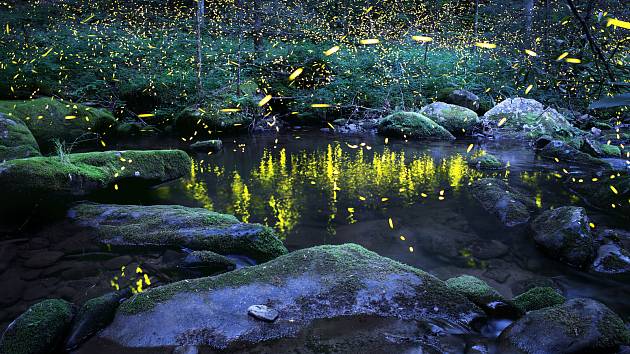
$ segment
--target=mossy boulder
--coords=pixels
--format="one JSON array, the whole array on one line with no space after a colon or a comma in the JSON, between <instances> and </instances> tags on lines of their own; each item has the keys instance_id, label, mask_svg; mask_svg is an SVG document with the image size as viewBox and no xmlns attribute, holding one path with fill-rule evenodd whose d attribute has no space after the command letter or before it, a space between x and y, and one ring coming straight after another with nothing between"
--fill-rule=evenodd
<instances>
[{"instance_id":1,"label":"mossy boulder","mask_svg":"<svg viewBox=\"0 0 630 354\"><path fill-rule=\"evenodd\" d=\"M67 351L71 351L75 349L86 340L108 325L113 319L116 311L122 300L130 295L131 291L119 291L106 294L99 297L88 300L81 306L77 314L72 321L72 325L65 343L65 347Z\"/></svg>"},{"instance_id":2,"label":"mossy boulder","mask_svg":"<svg viewBox=\"0 0 630 354\"><path fill-rule=\"evenodd\" d=\"M468 275L464 275L448 279L444 282L449 288L465 296L471 301L482 308L489 314L493 316L515 318L520 315L520 311L493 288L484 281L476 277Z\"/></svg>"},{"instance_id":3,"label":"mossy boulder","mask_svg":"<svg viewBox=\"0 0 630 354\"><path fill-rule=\"evenodd\" d=\"M64 300L58 299L50 299L38 303L32 306L22 314L8 326L0 339L0 353L5 354L34 354L53 353L58 350L70 325L73 315L72 305Z\"/></svg>"},{"instance_id":4,"label":"mossy boulder","mask_svg":"<svg viewBox=\"0 0 630 354\"><path fill-rule=\"evenodd\" d=\"M601 144L600 148L602 152L602 155L606 157L617 157L621 156L621 150L618 146L607 144Z\"/></svg>"},{"instance_id":5,"label":"mossy boulder","mask_svg":"<svg viewBox=\"0 0 630 354\"><path fill-rule=\"evenodd\" d=\"M512 301L518 308L525 312L531 311L562 304L566 301L566 298L559 293L556 289L549 287L534 287L519 295L513 298Z\"/></svg>"},{"instance_id":6,"label":"mossy boulder","mask_svg":"<svg viewBox=\"0 0 630 354\"><path fill-rule=\"evenodd\" d=\"M378 255L354 244L320 246L295 251L263 264L244 268L212 277L177 282L148 290L129 299L121 305L112 324L98 335L102 341L110 341L124 348L150 348L192 345L203 345L213 349L229 350L237 347L245 351L256 344L299 335L320 320L339 323L351 333L362 333L366 315L420 330L419 322L468 328L471 321L484 316L480 309L462 295L450 289L441 281L425 272ZM280 317L272 324L250 318L248 308L252 305L264 305L278 312ZM305 343L298 340L282 350L286 351L299 350ZM429 332L427 340L438 339L439 334ZM360 351L356 344L348 352ZM386 341L388 336L379 337L375 341ZM93 348L98 348L99 342L92 342Z\"/></svg>"},{"instance_id":7,"label":"mossy boulder","mask_svg":"<svg viewBox=\"0 0 630 354\"><path fill-rule=\"evenodd\" d=\"M37 156L41 156L38 144L27 126L21 120L9 118L6 114L0 113L0 162L8 160Z\"/></svg>"},{"instance_id":8,"label":"mossy boulder","mask_svg":"<svg viewBox=\"0 0 630 354\"><path fill-rule=\"evenodd\" d=\"M87 195L121 181L135 180L150 183L159 183L189 175L191 160L183 151L175 150L148 150L146 151L112 151L69 154L62 158L58 156L44 157L36 157L6 161L0 165L0 183L3 187L5 195L15 196L20 200L35 203L41 199L53 199L59 197L71 199Z\"/></svg>"},{"instance_id":9,"label":"mossy boulder","mask_svg":"<svg viewBox=\"0 0 630 354\"><path fill-rule=\"evenodd\" d=\"M560 140L554 140L544 144L540 142L537 144L539 148L537 152L539 156L550 159L553 159L562 162L587 166L591 166L603 169L607 169L611 166L606 162L594 157L586 153L580 151L571 145Z\"/></svg>"},{"instance_id":10,"label":"mossy boulder","mask_svg":"<svg viewBox=\"0 0 630 354\"><path fill-rule=\"evenodd\" d=\"M100 244L110 247L144 250L152 248L169 248L180 249L184 247L194 250L205 250L225 255L232 254L247 256L259 261L266 261L287 253L287 250L271 228L258 224L243 223L231 215L217 213L201 208L191 208L175 205L160 205L148 206L83 203L75 206L69 210L68 217L78 225L90 229Z\"/></svg>"},{"instance_id":11,"label":"mossy boulder","mask_svg":"<svg viewBox=\"0 0 630 354\"><path fill-rule=\"evenodd\" d=\"M440 102L435 102L422 108L420 113L437 123L456 136L464 135L471 132L478 122L477 114L473 111L467 108L456 105Z\"/></svg>"},{"instance_id":12,"label":"mossy boulder","mask_svg":"<svg viewBox=\"0 0 630 354\"><path fill-rule=\"evenodd\" d=\"M591 264L595 257L596 247L595 239L592 234L590 229L588 217L584 208L569 206L565 206L543 212L532 223L532 228L534 232L532 236L535 242L546 252L552 256L570 265L578 267L584 267Z\"/></svg>"},{"instance_id":13,"label":"mossy boulder","mask_svg":"<svg viewBox=\"0 0 630 354\"><path fill-rule=\"evenodd\" d=\"M510 186L505 182L501 180L493 178L485 178L473 182L470 187L470 191L473 197L481 204L484 209L493 214L505 225L509 227L523 224L529 221L534 206L533 199L526 196Z\"/></svg>"},{"instance_id":14,"label":"mossy boulder","mask_svg":"<svg viewBox=\"0 0 630 354\"><path fill-rule=\"evenodd\" d=\"M429 139L452 140L456 138L450 132L421 113L411 112L398 112L381 119L378 126L378 132L383 135L392 137L416 139Z\"/></svg>"},{"instance_id":15,"label":"mossy boulder","mask_svg":"<svg viewBox=\"0 0 630 354\"><path fill-rule=\"evenodd\" d=\"M39 98L25 101L0 101L0 112L5 114L14 119L18 119L24 122L32 133L42 149L50 150L55 139L72 143L86 133L106 133L116 125L116 121L112 114L106 110L86 106L53 98Z\"/></svg>"},{"instance_id":16,"label":"mossy boulder","mask_svg":"<svg viewBox=\"0 0 630 354\"><path fill-rule=\"evenodd\" d=\"M486 153L472 157L468 160L468 164L478 169L483 170L499 170L504 168L504 165L496 156Z\"/></svg>"},{"instance_id":17,"label":"mossy boulder","mask_svg":"<svg viewBox=\"0 0 630 354\"><path fill-rule=\"evenodd\" d=\"M222 149L223 145L222 141L217 139L213 139L215 140L210 140L198 141L190 145L190 147L193 151L202 152L214 152L218 151Z\"/></svg>"},{"instance_id":18,"label":"mossy boulder","mask_svg":"<svg viewBox=\"0 0 630 354\"><path fill-rule=\"evenodd\" d=\"M551 108L545 108L541 103L531 99L526 99L518 97L504 100L488 111L484 114L483 119L490 127L492 127L498 136L513 137L529 139L534 140L543 135L549 135L557 139L567 141L573 139L577 136L582 134L580 130L576 128L561 114Z\"/></svg>"},{"instance_id":19,"label":"mossy boulder","mask_svg":"<svg viewBox=\"0 0 630 354\"><path fill-rule=\"evenodd\" d=\"M498 340L498 352L507 353L612 353L617 352L619 345L630 345L630 334L621 319L611 310L603 304L591 299L581 298L575 298L562 304L529 312L523 317L506 328L501 334Z\"/></svg>"},{"instance_id":20,"label":"mossy boulder","mask_svg":"<svg viewBox=\"0 0 630 354\"><path fill-rule=\"evenodd\" d=\"M179 113L175 118L174 126L177 132L185 136L191 136L196 133L200 136L207 136L218 133L234 132L245 130L249 127L253 119L251 115L244 111L224 112L217 108L208 109L186 108Z\"/></svg>"}]
</instances>

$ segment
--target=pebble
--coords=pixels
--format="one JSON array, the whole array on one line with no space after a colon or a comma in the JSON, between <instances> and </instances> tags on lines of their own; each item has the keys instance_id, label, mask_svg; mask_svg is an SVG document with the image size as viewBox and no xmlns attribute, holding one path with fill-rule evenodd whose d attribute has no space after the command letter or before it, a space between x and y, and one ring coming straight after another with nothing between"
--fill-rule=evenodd
<instances>
[{"instance_id":1,"label":"pebble","mask_svg":"<svg viewBox=\"0 0 630 354\"><path fill-rule=\"evenodd\" d=\"M264 305L253 305L248 308L248 314L256 319L268 322L273 322L280 316L277 310L268 307Z\"/></svg>"}]
</instances>

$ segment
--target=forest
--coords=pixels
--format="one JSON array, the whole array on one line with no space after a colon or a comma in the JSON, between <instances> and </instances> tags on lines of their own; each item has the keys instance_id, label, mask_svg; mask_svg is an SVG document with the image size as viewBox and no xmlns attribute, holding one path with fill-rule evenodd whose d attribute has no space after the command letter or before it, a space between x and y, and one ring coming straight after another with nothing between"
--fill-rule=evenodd
<instances>
[{"instance_id":1,"label":"forest","mask_svg":"<svg viewBox=\"0 0 630 354\"><path fill-rule=\"evenodd\" d=\"M630 4L627 0L53 0L1 0L0 13L0 354L89 353L597 353L630 353Z\"/></svg>"}]
</instances>

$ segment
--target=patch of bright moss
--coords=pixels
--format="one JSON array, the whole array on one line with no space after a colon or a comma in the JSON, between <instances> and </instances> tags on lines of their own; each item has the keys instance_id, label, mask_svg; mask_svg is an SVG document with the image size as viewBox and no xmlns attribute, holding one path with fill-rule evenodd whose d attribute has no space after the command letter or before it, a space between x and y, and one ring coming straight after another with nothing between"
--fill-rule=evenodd
<instances>
[{"instance_id":1,"label":"patch of bright moss","mask_svg":"<svg viewBox=\"0 0 630 354\"><path fill-rule=\"evenodd\" d=\"M57 348L69 326L73 315L71 304L61 299L53 299L40 302L32 306L15 320L7 329L0 340L0 353L22 354L41 353L53 352Z\"/></svg>"},{"instance_id":2,"label":"patch of bright moss","mask_svg":"<svg viewBox=\"0 0 630 354\"><path fill-rule=\"evenodd\" d=\"M416 112L397 112L384 118L379 122L378 129L379 133L389 136L398 137L418 138L437 139L444 139L451 140L455 138L450 132L424 115Z\"/></svg>"},{"instance_id":3,"label":"patch of bright moss","mask_svg":"<svg viewBox=\"0 0 630 354\"><path fill-rule=\"evenodd\" d=\"M87 133L104 133L115 126L116 121L112 114L106 110L89 107L53 98L39 98L25 101L0 101L0 112L24 122L42 147L51 147L55 138L70 143Z\"/></svg>"},{"instance_id":4,"label":"patch of bright moss","mask_svg":"<svg viewBox=\"0 0 630 354\"><path fill-rule=\"evenodd\" d=\"M621 156L621 151L619 147L614 145L606 144L601 144L600 148L604 156L610 156L617 157Z\"/></svg>"},{"instance_id":5,"label":"patch of bright moss","mask_svg":"<svg viewBox=\"0 0 630 354\"><path fill-rule=\"evenodd\" d=\"M498 160L495 156L487 153L473 157L469 160L469 164L478 168L486 170L491 169L502 169L504 166L502 162Z\"/></svg>"},{"instance_id":6,"label":"patch of bright moss","mask_svg":"<svg viewBox=\"0 0 630 354\"><path fill-rule=\"evenodd\" d=\"M3 186L8 186L8 192L39 196L49 193L56 193L76 195L85 195L97 189L105 187L123 179L135 179L153 181L165 181L185 176L189 173L191 160L183 151L175 150L150 150L146 151L114 151L71 154L67 155L68 161L63 161L58 157L36 157L12 160L0 164L0 181Z\"/></svg>"},{"instance_id":7,"label":"patch of bright moss","mask_svg":"<svg viewBox=\"0 0 630 354\"><path fill-rule=\"evenodd\" d=\"M478 121L477 113L467 108L441 102L436 102L422 108L421 113L447 130L454 135L463 135L467 133L470 133Z\"/></svg>"},{"instance_id":8,"label":"patch of bright moss","mask_svg":"<svg viewBox=\"0 0 630 354\"><path fill-rule=\"evenodd\" d=\"M41 156L38 144L29 129L22 121L15 119L10 119L7 115L0 113L0 161L37 156Z\"/></svg>"},{"instance_id":9,"label":"patch of bright moss","mask_svg":"<svg viewBox=\"0 0 630 354\"><path fill-rule=\"evenodd\" d=\"M523 311L527 312L528 311L536 310L564 303L566 301L565 297L560 294L554 289L550 287L535 287L513 298L512 302Z\"/></svg>"},{"instance_id":10,"label":"patch of bright moss","mask_svg":"<svg viewBox=\"0 0 630 354\"><path fill-rule=\"evenodd\" d=\"M493 288L488 285L487 283L480 279L469 275L462 275L462 276L451 278L445 281L446 286L462 294L478 305L486 305L491 302L496 301L504 301L503 297Z\"/></svg>"}]
</instances>

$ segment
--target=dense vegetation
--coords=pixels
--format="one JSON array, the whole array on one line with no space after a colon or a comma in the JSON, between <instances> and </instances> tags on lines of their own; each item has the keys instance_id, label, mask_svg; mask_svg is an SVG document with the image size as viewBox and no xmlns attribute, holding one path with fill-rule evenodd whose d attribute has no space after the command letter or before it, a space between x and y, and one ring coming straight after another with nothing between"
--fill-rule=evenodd
<instances>
[{"instance_id":1,"label":"dense vegetation","mask_svg":"<svg viewBox=\"0 0 630 354\"><path fill-rule=\"evenodd\" d=\"M289 0L205 1L200 36L197 42L197 3L189 1L164 2L152 0L118 1L41 0L3 3L0 13L2 28L0 62L0 99L16 99L53 96L109 108L119 120L159 126L171 121L185 107L198 107L222 120L246 126L249 119L268 115L299 124L346 115L381 116L395 109L417 109L456 88L466 88L480 96L482 113L506 97L527 96L553 106L584 110L593 101L627 92L630 73L628 43L628 9L618 0L575 2L567 0L515 3L508 1L336 1L304 2ZM598 113L610 119L625 112L621 108ZM259 108L258 102L269 94L268 103Z\"/></svg>"}]
</instances>

